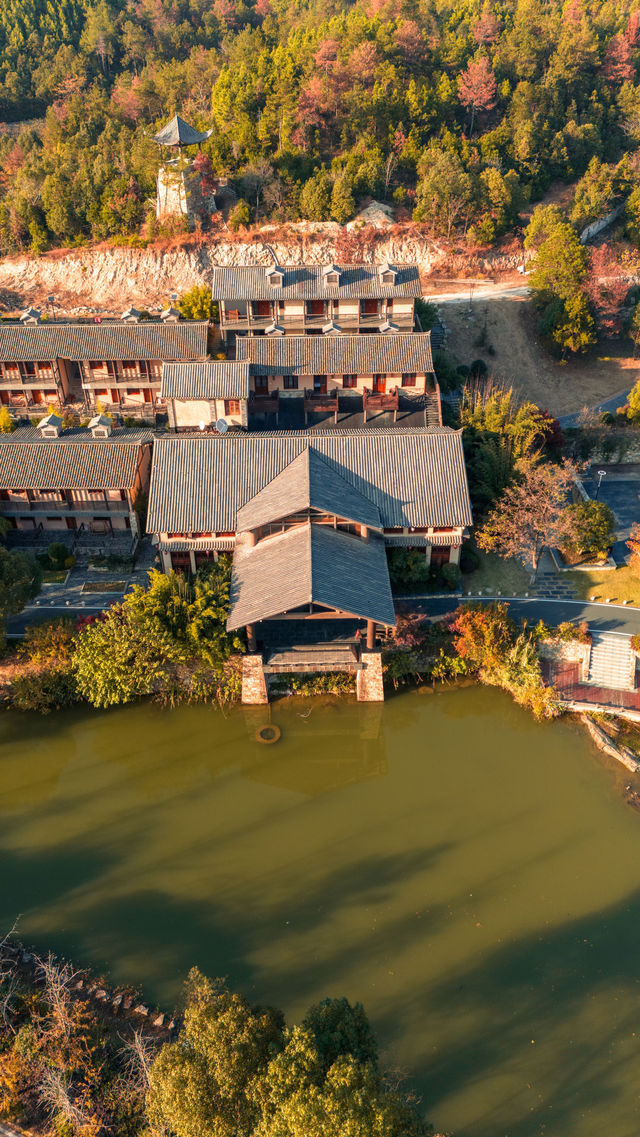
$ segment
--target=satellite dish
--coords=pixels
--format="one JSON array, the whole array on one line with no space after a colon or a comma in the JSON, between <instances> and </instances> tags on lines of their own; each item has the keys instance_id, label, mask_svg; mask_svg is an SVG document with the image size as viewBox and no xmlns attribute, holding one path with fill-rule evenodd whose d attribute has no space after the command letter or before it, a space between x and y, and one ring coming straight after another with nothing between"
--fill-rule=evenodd
<instances>
[{"instance_id":1,"label":"satellite dish","mask_svg":"<svg viewBox=\"0 0 640 1137\"><path fill-rule=\"evenodd\" d=\"M217 432L221 434L225 434L228 430L228 422L223 418L219 418L216 423L216 428Z\"/></svg>"}]
</instances>

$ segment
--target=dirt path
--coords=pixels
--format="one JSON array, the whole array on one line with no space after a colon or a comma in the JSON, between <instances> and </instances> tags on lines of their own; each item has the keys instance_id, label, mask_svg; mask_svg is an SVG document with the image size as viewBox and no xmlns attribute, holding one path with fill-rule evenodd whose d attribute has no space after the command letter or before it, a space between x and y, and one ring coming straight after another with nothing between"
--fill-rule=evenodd
<instances>
[{"instance_id":1,"label":"dirt path","mask_svg":"<svg viewBox=\"0 0 640 1137\"><path fill-rule=\"evenodd\" d=\"M541 344L537 328L537 314L528 299L526 289L498 284L479 293L475 291L470 305L468 287L464 298L443 296L441 314L449 332L448 347L459 363L469 364L479 357L486 362L490 374L516 388L520 393L557 416L574 413L586 406L595 406L629 389L640 377L640 361L632 358L629 341L612 341L598 345L584 356L563 363L552 358Z\"/></svg>"}]
</instances>

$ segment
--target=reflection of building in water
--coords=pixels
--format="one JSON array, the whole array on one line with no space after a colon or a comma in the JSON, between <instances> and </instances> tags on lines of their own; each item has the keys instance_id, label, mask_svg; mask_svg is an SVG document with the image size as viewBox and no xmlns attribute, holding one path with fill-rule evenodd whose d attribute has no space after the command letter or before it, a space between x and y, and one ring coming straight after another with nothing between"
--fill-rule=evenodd
<instances>
[{"instance_id":1,"label":"reflection of building in water","mask_svg":"<svg viewBox=\"0 0 640 1137\"><path fill-rule=\"evenodd\" d=\"M256 782L310 796L316 796L348 785L387 775L388 770L386 748L382 727L383 706L379 703L360 704L356 718L349 720L348 729L342 715L327 715L321 701L315 700L313 706L301 700L300 710L292 714L291 702L287 703L281 738L274 745L265 745L255 741L254 764L243 769L245 776ZM244 706L242 710L249 738L254 740L257 730L269 723L279 725L278 704L261 707Z\"/></svg>"}]
</instances>

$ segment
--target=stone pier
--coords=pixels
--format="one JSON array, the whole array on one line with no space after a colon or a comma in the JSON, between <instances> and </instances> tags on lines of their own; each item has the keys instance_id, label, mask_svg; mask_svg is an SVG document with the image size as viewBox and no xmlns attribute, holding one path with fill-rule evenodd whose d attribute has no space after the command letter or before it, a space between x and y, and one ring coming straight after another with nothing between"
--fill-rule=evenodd
<instances>
[{"instance_id":1,"label":"stone pier","mask_svg":"<svg viewBox=\"0 0 640 1137\"><path fill-rule=\"evenodd\" d=\"M373 702L380 702L384 700L382 661L380 652L361 652L362 669L356 673L356 692L358 701Z\"/></svg>"},{"instance_id":2,"label":"stone pier","mask_svg":"<svg viewBox=\"0 0 640 1137\"><path fill-rule=\"evenodd\" d=\"M264 672L262 654L250 654L242 656L242 704L255 705L268 703L268 693L266 680Z\"/></svg>"}]
</instances>

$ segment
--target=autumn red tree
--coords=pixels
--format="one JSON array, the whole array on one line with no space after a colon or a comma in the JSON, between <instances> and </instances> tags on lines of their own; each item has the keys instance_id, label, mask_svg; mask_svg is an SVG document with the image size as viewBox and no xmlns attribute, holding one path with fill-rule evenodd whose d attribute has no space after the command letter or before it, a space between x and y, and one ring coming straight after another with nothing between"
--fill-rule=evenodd
<instances>
[{"instance_id":1,"label":"autumn red tree","mask_svg":"<svg viewBox=\"0 0 640 1137\"><path fill-rule=\"evenodd\" d=\"M407 20L398 27L394 35L394 40L405 64L409 66L417 64L425 56L426 46L421 30L415 21Z\"/></svg>"},{"instance_id":2,"label":"autumn red tree","mask_svg":"<svg viewBox=\"0 0 640 1137\"><path fill-rule=\"evenodd\" d=\"M567 507L567 497L575 472L573 466L566 462L561 465L538 462L529 462L521 466L520 481L505 490L476 536L478 545L484 552L494 552L504 559L517 558L537 571L543 549L569 539L573 536L571 516Z\"/></svg>"},{"instance_id":3,"label":"autumn red tree","mask_svg":"<svg viewBox=\"0 0 640 1137\"><path fill-rule=\"evenodd\" d=\"M607 48L601 70L603 76L607 81L618 85L634 78L635 70L632 57L632 48L627 35L615 35L610 41Z\"/></svg>"},{"instance_id":4,"label":"autumn red tree","mask_svg":"<svg viewBox=\"0 0 640 1137\"><path fill-rule=\"evenodd\" d=\"M599 330L609 336L618 335L622 330L622 308L630 286L628 274L619 263L615 254L607 244L591 248L589 255L589 267L583 286L594 312Z\"/></svg>"},{"instance_id":5,"label":"autumn red tree","mask_svg":"<svg viewBox=\"0 0 640 1137\"><path fill-rule=\"evenodd\" d=\"M472 134L476 112L480 110L488 111L495 107L497 91L495 76L486 57L482 56L470 61L466 69L458 78L459 98L461 103L471 111L470 135Z\"/></svg>"},{"instance_id":6,"label":"autumn red tree","mask_svg":"<svg viewBox=\"0 0 640 1137\"><path fill-rule=\"evenodd\" d=\"M500 33L500 24L494 13L486 6L485 6L478 20L473 27L472 35L477 43L485 45L495 43Z\"/></svg>"}]
</instances>

